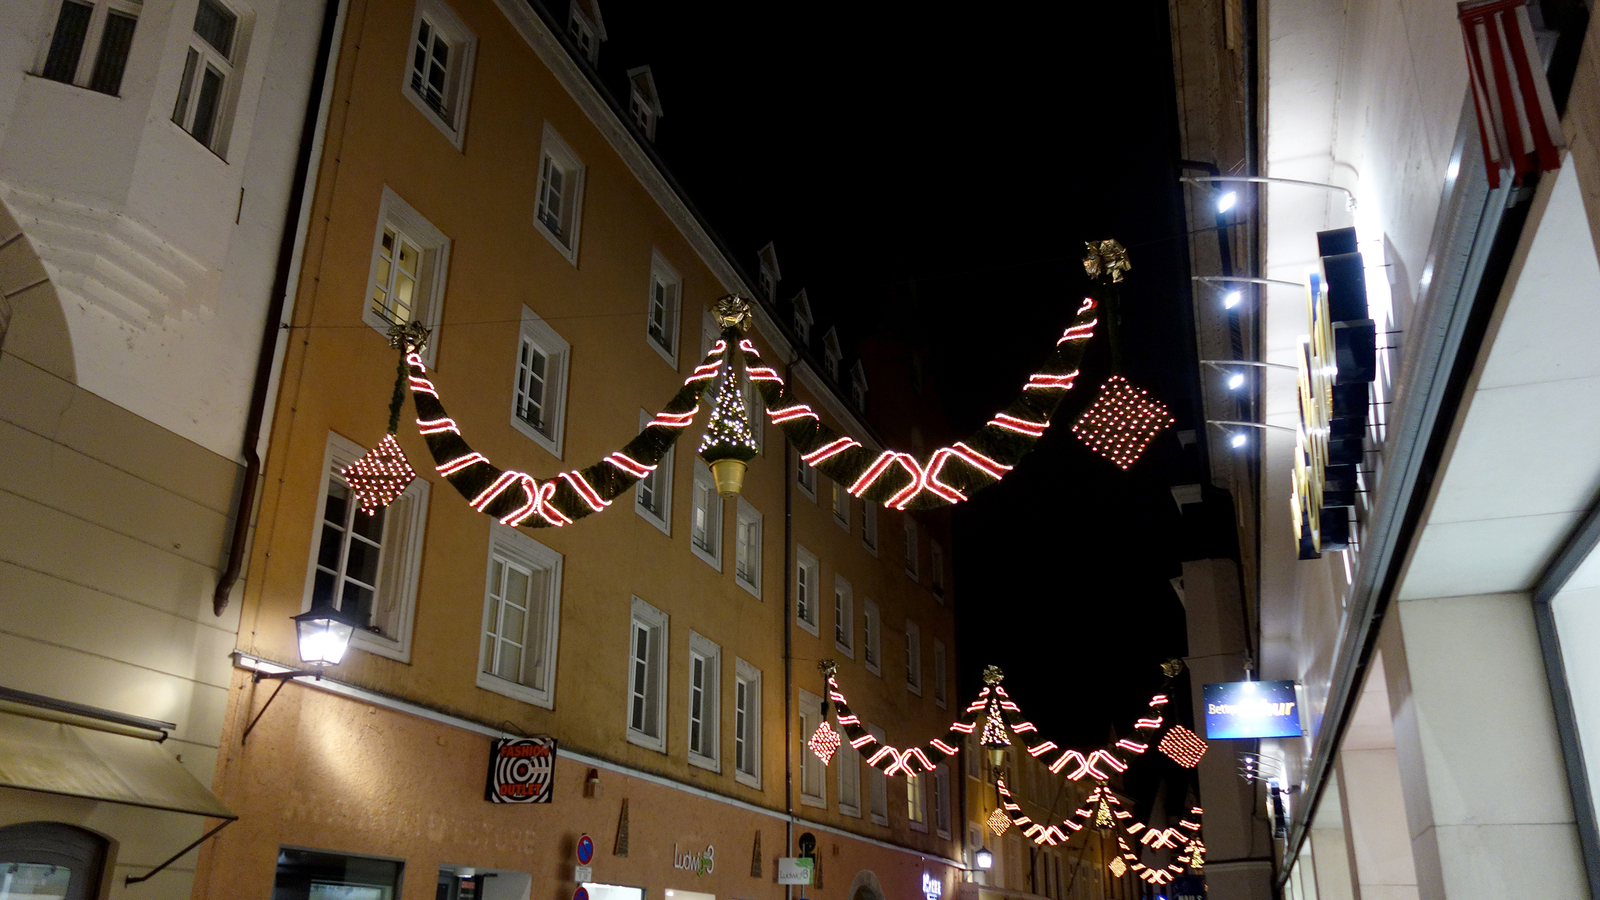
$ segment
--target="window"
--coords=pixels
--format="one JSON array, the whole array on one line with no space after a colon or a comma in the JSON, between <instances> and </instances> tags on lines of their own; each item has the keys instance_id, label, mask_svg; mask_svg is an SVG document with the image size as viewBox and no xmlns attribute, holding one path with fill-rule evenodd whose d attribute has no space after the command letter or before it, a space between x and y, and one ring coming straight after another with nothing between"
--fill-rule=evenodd
<instances>
[{"instance_id":1,"label":"window","mask_svg":"<svg viewBox=\"0 0 1600 900\"><path fill-rule=\"evenodd\" d=\"M819 562L816 557L802 546L796 545L795 594L794 592L796 622L800 627L814 636L819 635L818 623L821 586Z\"/></svg>"},{"instance_id":2,"label":"window","mask_svg":"<svg viewBox=\"0 0 1600 900\"><path fill-rule=\"evenodd\" d=\"M908 773L904 776L906 805L909 824L914 831L927 832L926 813L925 786L921 775L916 773Z\"/></svg>"},{"instance_id":3,"label":"window","mask_svg":"<svg viewBox=\"0 0 1600 900\"><path fill-rule=\"evenodd\" d=\"M759 599L761 595L762 515L741 496L737 501L736 514L736 554L735 577L736 582Z\"/></svg>"},{"instance_id":4,"label":"window","mask_svg":"<svg viewBox=\"0 0 1600 900\"><path fill-rule=\"evenodd\" d=\"M820 697L801 688L799 692L799 713L800 719L799 750L801 757L801 781L800 790L802 804L826 808L824 764L809 748L808 741L821 722Z\"/></svg>"},{"instance_id":5,"label":"window","mask_svg":"<svg viewBox=\"0 0 1600 900\"><path fill-rule=\"evenodd\" d=\"M761 788L760 773L761 743L761 671L736 656L735 685L735 778L741 783L757 789Z\"/></svg>"},{"instance_id":6,"label":"window","mask_svg":"<svg viewBox=\"0 0 1600 900\"><path fill-rule=\"evenodd\" d=\"M399 896L404 867L403 861L280 847L272 893L274 900L322 900L326 898L391 898Z\"/></svg>"},{"instance_id":7,"label":"window","mask_svg":"<svg viewBox=\"0 0 1600 900\"><path fill-rule=\"evenodd\" d=\"M802 493L814 502L816 498L816 472L797 452L796 457L796 482Z\"/></svg>"},{"instance_id":8,"label":"window","mask_svg":"<svg viewBox=\"0 0 1600 900\"><path fill-rule=\"evenodd\" d=\"M980 753L983 752L979 746L977 736L971 736L967 741L962 754L966 761L967 774L969 778L977 779L982 777L980 769Z\"/></svg>"},{"instance_id":9,"label":"window","mask_svg":"<svg viewBox=\"0 0 1600 900\"><path fill-rule=\"evenodd\" d=\"M747 373L741 375L740 388L741 397L757 450L758 454L764 451L764 433L766 421L764 401L752 380Z\"/></svg>"},{"instance_id":10,"label":"window","mask_svg":"<svg viewBox=\"0 0 1600 900\"><path fill-rule=\"evenodd\" d=\"M835 329L830 327L824 336L824 344L823 357L824 369L830 379L836 383L840 380L840 367L842 360L842 352L839 340Z\"/></svg>"},{"instance_id":11,"label":"window","mask_svg":"<svg viewBox=\"0 0 1600 900\"><path fill-rule=\"evenodd\" d=\"M44 44L48 49L36 72L43 78L87 88L105 94L118 95L142 4L133 0L101 0L94 2L63 0L50 35Z\"/></svg>"},{"instance_id":12,"label":"window","mask_svg":"<svg viewBox=\"0 0 1600 900\"><path fill-rule=\"evenodd\" d=\"M781 278L781 274L778 263L774 244L770 242L758 250L758 285L762 299L771 303L776 301L776 290Z\"/></svg>"},{"instance_id":13,"label":"window","mask_svg":"<svg viewBox=\"0 0 1600 900\"><path fill-rule=\"evenodd\" d=\"M834 590L834 639L836 648L848 658L854 658L853 626L854 628L853 595L851 584L841 576L836 575Z\"/></svg>"},{"instance_id":14,"label":"window","mask_svg":"<svg viewBox=\"0 0 1600 900\"><path fill-rule=\"evenodd\" d=\"M680 323L681 278L657 251L652 250L652 254L647 306L647 342L676 370L678 362L678 338Z\"/></svg>"},{"instance_id":15,"label":"window","mask_svg":"<svg viewBox=\"0 0 1600 900\"><path fill-rule=\"evenodd\" d=\"M562 556L513 528L491 522L486 590L477 686L546 708L553 708L555 668L558 643L559 603Z\"/></svg>"},{"instance_id":16,"label":"window","mask_svg":"<svg viewBox=\"0 0 1600 900\"><path fill-rule=\"evenodd\" d=\"M420 321L433 335L422 355L425 363L432 366L435 359L450 247L450 240L386 185L381 199L368 282L367 300L362 319L385 336L392 325Z\"/></svg>"},{"instance_id":17,"label":"window","mask_svg":"<svg viewBox=\"0 0 1600 900\"><path fill-rule=\"evenodd\" d=\"M936 833L939 837L947 838L951 837L950 780L948 766L941 764L936 769L934 776L934 818Z\"/></svg>"},{"instance_id":18,"label":"window","mask_svg":"<svg viewBox=\"0 0 1600 900\"><path fill-rule=\"evenodd\" d=\"M39 900L98 897L110 843L98 834L60 822L36 821L0 827L0 898Z\"/></svg>"},{"instance_id":19,"label":"window","mask_svg":"<svg viewBox=\"0 0 1600 900\"><path fill-rule=\"evenodd\" d=\"M720 737L719 733L720 685L720 646L691 630L689 641L688 757L691 764L720 772Z\"/></svg>"},{"instance_id":20,"label":"window","mask_svg":"<svg viewBox=\"0 0 1600 900\"><path fill-rule=\"evenodd\" d=\"M547 122L543 132L540 167L536 189L535 225L567 260L576 266L585 168L576 155Z\"/></svg>"},{"instance_id":21,"label":"window","mask_svg":"<svg viewBox=\"0 0 1600 900\"><path fill-rule=\"evenodd\" d=\"M851 396L852 402L858 412L865 413L867 401L867 378L862 363L858 360L851 368Z\"/></svg>"},{"instance_id":22,"label":"window","mask_svg":"<svg viewBox=\"0 0 1600 900\"><path fill-rule=\"evenodd\" d=\"M887 777L883 771L874 765L867 768L869 788L869 817L874 824L888 825ZM868 723L864 728L882 744L885 739L885 731Z\"/></svg>"},{"instance_id":23,"label":"window","mask_svg":"<svg viewBox=\"0 0 1600 900\"><path fill-rule=\"evenodd\" d=\"M831 507L834 521L848 533L850 529L850 517L851 495L842 483L830 480Z\"/></svg>"},{"instance_id":24,"label":"window","mask_svg":"<svg viewBox=\"0 0 1600 900\"><path fill-rule=\"evenodd\" d=\"M413 481L396 501L371 516L361 511L350 495L341 472L366 452L362 447L330 432L323 462L323 475L317 503L316 544L308 565L304 609L325 605L334 606L368 627L355 631L350 644L376 654L408 662L421 557L429 482L420 478Z\"/></svg>"},{"instance_id":25,"label":"window","mask_svg":"<svg viewBox=\"0 0 1600 900\"><path fill-rule=\"evenodd\" d=\"M793 307L793 327L801 345L808 346L810 339L810 330L815 321L809 303L808 297L805 290L801 290L792 301Z\"/></svg>"},{"instance_id":26,"label":"window","mask_svg":"<svg viewBox=\"0 0 1600 900\"><path fill-rule=\"evenodd\" d=\"M589 15L577 0L572 0L569 6L568 31L583 56L593 65L597 64L600 42L606 38L602 29L595 20L600 15L597 8L592 9L594 18Z\"/></svg>"},{"instance_id":27,"label":"window","mask_svg":"<svg viewBox=\"0 0 1600 900\"><path fill-rule=\"evenodd\" d=\"M670 535L673 476L673 466L676 446L670 448L655 468L635 485L635 509L637 513L665 534ZM639 412L639 427L641 431L654 417L642 408Z\"/></svg>"},{"instance_id":28,"label":"window","mask_svg":"<svg viewBox=\"0 0 1600 900\"><path fill-rule=\"evenodd\" d=\"M236 14L215 0L200 0L189 39L183 72L172 120L201 143L221 155L225 152L231 118L228 114L233 94L231 85L239 20Z\"/></svg>"},{"instance_id":29,"label":"window","mask_svg":"<svg viewBox=\"0 0 1600 900\"><path fill-rule=\"evenodd\" d=\"M412 36L409 63L405 71L402 92L441 132L458 151L462 149L473 63L477 41L475 36L442 0L418 0L411 29Z\"/></svg>"},{"instance_id":30,"label":"window","mask_svg":"<svg viewBox=\"0 0 1600 900\"><path fill-rule=\"evenodd\" d=\"M941 709L946 708L947 702L946 692L947 667L946 646L942 641L935 639L934 644L934 685L933 690L936 706Z\"/></svg>"},{"instance_id":31,"label":"window","mask_svg":"<svg viewBox=\"0 0 1600 900\"><path fill-rule=\"evenodd\" d=\"M932 590L936 597L942 604L944 591L944 562L942 545L936 541L930 541L930 579Z\"/></svg>"},{"instance_id":32,"label":"window","mask_svg":"<svg viewBox=\"0 0 1600 900\"><path fill-rule=\"evenodd\" d=\"M650 142L655 139L656 123L662 115L658 92L649 66L639 66L626 72L629 83L629 115L634 124Z\"/></svg>"},{"instance_id":33,"label":"window","mask_svg":"<svg viewBox=\"0 0 1600 900\"><path fill-rule=\"evenodd\" d=\"M878 505L875 501L864 500L862 540L865 547L873 556L877 556L878 542Z\"/></svg>"},{"instance_id":34,"label":"window","mask_svg":"<svg viewBox=\"0 0 1600 900\"><path fill-rule=\"evenodd\" d=\"M665 753L666 647L668 619L666 614L637 597L633 597L630 631L629 660L629 699L627 733L627 741Z\"/></svg>"},{"instance_id":35,"label":"window","mask_svg":"<svg viewBox=\"0 0 1600 900\"><path fill-rule=\"evenodd\" d=\"M920 697L922 691L921 661L920 652L920 630L916 623L907 620L905 625L906 633L906 681L907 689Z\"/></svg>"},{"instance_id":36,"label":"window","mask_svg":"<svg viewBox=\"0 0 1600 900\"><path fill-rule=\"evenodd\" d=\"M914 580L918 580L918 543L917 522L907 514L904 520L905 524L904 537L903 557L906 573Z\"/></svg>"},{"instance_id":37,"label":"window","mask_svg":"<svg viewBox=\"0 0 1600 900\"><path fill-rule=\"evenodd\" d=\"M864 604L864 626L863 659L868 671L881 676L881 629L878 606L872 600L866 600Z\"/></svg>"},{"instance_id":38,"label":"window","mask_svg":"<svg viewBox=\"0 0 1600 900\"><path fill-rule=\"evenodd\" d=\"M558 459L562 456L566 391L570 345L525 305L522 310L512 397L511 425Z\"/></svg>"},{"instance_id":39,"label":"window","mask_svg":"<svg viewBox=\"0 0 1600 900\"><path fill-rule=\"evenodd\" d=\"M707 465L696 456L694 463L693 486L690 531L690 546L693 553L717 570L721 572L722 522L723 501L719 494L713 477Z\"/></svg>"},{"instance_id":40,"label":"window","mask_svg":"<svg viewBox=\"0 0 1600 900\"><path fill-rule=\"evenodd\" d=\"M860 754L856 752L846 743L839 749L834 758L834 764L838 770L839 810L841 814L859 818L861 814L860 793Z\"/></svg>"},{"instance_id":41,"label":"window","mask_svg":"<svg viewBox=\"0 0 1600 900\"><path fill-rule=\"evenodd\" d=\"M650 139L654 140L654 132L655 118L649 102L639 90L633 89L630 93L630 114L637 127Z\"/></svg>"}]
</instances>

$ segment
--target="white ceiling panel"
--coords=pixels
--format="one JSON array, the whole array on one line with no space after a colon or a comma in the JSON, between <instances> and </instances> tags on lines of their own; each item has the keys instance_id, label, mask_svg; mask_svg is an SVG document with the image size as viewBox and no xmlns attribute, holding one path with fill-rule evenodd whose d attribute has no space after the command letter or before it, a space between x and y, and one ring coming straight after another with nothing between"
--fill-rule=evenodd
<instances>
[{"instance_id":1,"label":"white ceiling panel","mask_svg":"<svg viewBox=\"0 0 1600 900\"><path fill-rule=\"evenodd\" d=\"M1398 594L1401 600L1474 595L1528 589L1547 561L1548 556L1580 518L1576 512L1545 515L1505 518L1427 525Z\"/></svg>"}]
</instances>

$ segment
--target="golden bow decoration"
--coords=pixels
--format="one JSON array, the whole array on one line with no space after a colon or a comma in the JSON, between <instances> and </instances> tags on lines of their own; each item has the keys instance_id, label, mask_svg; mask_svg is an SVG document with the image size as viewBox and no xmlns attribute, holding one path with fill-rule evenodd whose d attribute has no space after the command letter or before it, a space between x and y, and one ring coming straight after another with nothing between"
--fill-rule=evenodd
<instances>
[{"instance_id":1,"label":"golden bow decoration","mask_svg":"<svg viewBox=\"0 0 1600 900\"><path fill-rule=\"evenodd\" d=\"M721 329L737 328L742 332L748 332L753 318L753 311L750 301L736 294L729 294L718 299L713 303L712 314Z\"/></svg>"},{"instance_id":2,"label":"golden bow decoration","mask_svg":"<svg viewBox=\"0 0 1600 900\"><path fill-rule=\"evenodd\" d=\"M1126 249L1113 238L1097 242L1085 242L1089 254L1083 261L1086 272L1092 280L1108 276L1112 282L1120 282L1125 272L1132 270Z\"/></svg>"}]
</instances>

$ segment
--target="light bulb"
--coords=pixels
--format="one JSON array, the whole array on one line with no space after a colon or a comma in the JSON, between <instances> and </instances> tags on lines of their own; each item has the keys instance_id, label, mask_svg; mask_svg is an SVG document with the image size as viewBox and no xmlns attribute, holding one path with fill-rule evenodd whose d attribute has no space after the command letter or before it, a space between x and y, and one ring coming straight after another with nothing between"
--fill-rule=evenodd
<instances>
[{"instance_id":1,"label":"light bulb","mask_svg":"<svg viewBox=\"0 0 1600 900\"><path fill-rule=\"evenodd\" d=\"M1233 436L1230 442L1231 446L1235 448L1243 447L1247 440L1246 436L1241 433Z\"/></svg>"},{"instance_id":2,"label":"light bulb","mask_svg":"<svg viewBox=\"0 0 1600 900\"><path fill-rule=\"evenodd\" d=\"M1237 192L1233 191L1228 191L1218 197L1216 204L1217 213L1224 213L1232 209L1237 204Z\"/></svg>"},{"instance_id":3,"label":"light bulb","mask_svg":"<svg viewBox=\"0 0 1600 900\"><path fill-rule=\"evenodd\" d=\"M1237 306L1242 300L1242 292L1235 290L1227 293L1224 297L1223 302L1225 309L1231 309Z\"/></svg>"},{"instance_id":4,"label":"light bulb","mask_svg":"<svg viewBox=\"0 0 1600 900\"><path fill-rule=\"evenodd\" d=\"M1237 389L1243 385L1245 379L1243 374L1237 372L1230 375L1227 380L1227 385L1229 389Z\"/></svg>"}]
</instances>

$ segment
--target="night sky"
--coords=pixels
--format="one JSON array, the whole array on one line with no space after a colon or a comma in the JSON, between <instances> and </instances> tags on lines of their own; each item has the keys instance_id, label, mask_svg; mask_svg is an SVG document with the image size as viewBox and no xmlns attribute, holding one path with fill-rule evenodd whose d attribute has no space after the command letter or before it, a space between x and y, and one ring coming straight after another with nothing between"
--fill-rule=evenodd
<instances>
[{"instance_id":1,"label":"night sky","mask_svg":"<svg viewBox=\"0 0 1600 900\"><path fill-rule=\"evenodd\" d=\"M671 170L749 272L759 246L775 240L783 275L781 299L805 287L821 330L837 324L849 361L852 341L882 335L922 347L956 433L967 434L1009 401L1059 336L1088 287L1081 264L1085 240L1114 237L1128 247L1134 268L1123 288L1123 372L1169 405L1178 420L1128 473L1088 450L1070 433L1070 423L1093 397L1110 366L1105 339L1097 336L1078 384L1044 441L1007 479L957 508L955 548L961 699L973 696L984 664L1001 665L1013 696L1055 741L1097 747L1114 725L1125 730L1161 679L1158 661L1184 653L1183 611L1167 580L1178 574L1178 512L1168 488L1196 475L1181 463L1177 429L1195 428L1198 407L1193 346L1183 315L1189 296L1177 170L1177 128L1165 3L904 7L783 2L678 4L601 0L610 40L602 48L601 73L613 94L625 97L624 70L651 64L664 108L655 143Z\"/></svg>"}]
</instances>

